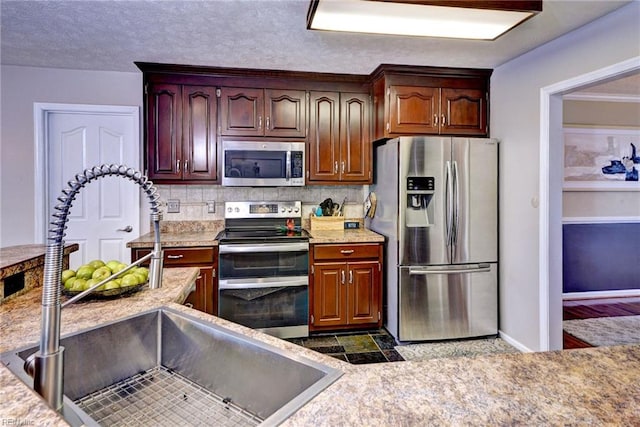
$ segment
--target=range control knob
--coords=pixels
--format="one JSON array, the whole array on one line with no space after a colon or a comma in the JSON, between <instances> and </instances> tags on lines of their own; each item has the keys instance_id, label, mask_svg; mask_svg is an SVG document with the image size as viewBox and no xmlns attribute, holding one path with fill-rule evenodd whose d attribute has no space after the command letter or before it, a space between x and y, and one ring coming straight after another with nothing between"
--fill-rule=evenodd
<instances>
[{"instance_id":1,"label":"range control knob","mask_svg":"<svg viewBox=\"0 0 640 427\"><path fill-rule=\"evenodd\" d=\"M282 207L281 210L282 213L286 212L286 208L284 207Z\"/></svg>"},{"instance_id":2,"label":"range control knob","mask_svg":"<svg viewBox=\"0 0 640 427\"><path fill-rule=\"evenodd\" d=\"M236 207L235 210L236 213L239 213L240 211L239 207Z\"/></svg>"},{"instance_id":3,"label":"range control knob","mask_svg":"<svg viewBox=\"0 0 640 427\"><path fill-rule=\"evenodd\" d=\"M297 207L295 207L294 210L295 213L298 213L299 212L299 208Z\"/></svg>"},{"instance_id":4,"label":"range control knob","mask_svg":"<svg viewBox=\"0 0 640 427\"><path fill-rule=\"evenodd\" d=\"M227 208L227 212L229 212L229 213L233 211L233 208L229 207Z\"/></svg>"}]
</instances>

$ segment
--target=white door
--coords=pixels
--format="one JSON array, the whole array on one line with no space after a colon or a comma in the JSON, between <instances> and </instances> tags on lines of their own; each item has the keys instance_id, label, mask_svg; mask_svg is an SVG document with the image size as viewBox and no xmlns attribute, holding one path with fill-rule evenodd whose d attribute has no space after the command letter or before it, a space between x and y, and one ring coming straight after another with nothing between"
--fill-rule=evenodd
<instances>
[{"instance_id":1,"label":"white door","mask_svg":"<svg viewBox=\"0 0 640 427\"><path fill-rule=\"evenodd\" d=\"M46 222L50 221L54 206L60 203L57 199L70 180L86 169L105 164L123 164L139 170L139 114L124 114L113 112L109 107L104 111L65 111L61 109L49 112L45 115L47 171L48 204ZM128 179L113 176L98 178L82 188L73 202L67 225L65 243L79 243L80 250L70 256L71 269L95 259L110 260L114 259L130 263L130 250L126 248L126 243L141 234L139 228L139 209L141 188Z\"/></svg>"}]
</instances>

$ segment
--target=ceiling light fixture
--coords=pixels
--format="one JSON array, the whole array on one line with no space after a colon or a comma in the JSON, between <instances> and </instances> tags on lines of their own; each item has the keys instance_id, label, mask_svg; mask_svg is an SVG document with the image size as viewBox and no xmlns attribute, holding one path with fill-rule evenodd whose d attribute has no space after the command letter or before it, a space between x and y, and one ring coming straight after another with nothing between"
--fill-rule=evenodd
<instances>
[{"instance_id":1,"label":"ceiling light fixture","mask_svg":"<svg viewBox=\"0 0 640 427\"><path fill-rule=\"evenodd\" d=\"M542 10L542 0L488 0L446 0L440 1L406 0L312 0L307 15L307 29L397 35L472 39L493 40L538 13Z\"/></svg>"}]
</instances>

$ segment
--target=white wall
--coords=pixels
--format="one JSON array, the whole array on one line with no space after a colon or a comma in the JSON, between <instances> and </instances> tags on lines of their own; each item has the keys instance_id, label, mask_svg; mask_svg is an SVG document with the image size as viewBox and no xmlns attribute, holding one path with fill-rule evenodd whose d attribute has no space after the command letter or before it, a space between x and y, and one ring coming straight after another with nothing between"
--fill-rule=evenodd
<instances>
[{"instance_id":1,"label":"white wall","mask_svg":"<svg viewBox=\"0 0 640 427\"><path fill-rule=\"evenodd\" d=\"M636 1L610 14L504 64L494 70L491 82L491 135L501 140L500 175L501 196L500 205L501 224L500 229L500 328L502 333L528 349L542 350L547 343L541 343L539 291L540 276L539 241L540 221L537 207L539 199L540 163L541 88L621 62L640 55L640 2ZM554 180L563 175L552 170Z\"/></svg>"},{"instance_id":2,"label":"white wall","mask_svg":"<svg viewBox=\"0 0 640 427\"><path fill-rule=\"evenodd\" d=\"M43 195L35 194L34 185L35 172L34 167L34 127L33 102L142 106L142 73L104 72L9 66L1 66L1 102L0 167L0 247L34 243L35 239L34 199Z\"/></svg>"}]
</instances>

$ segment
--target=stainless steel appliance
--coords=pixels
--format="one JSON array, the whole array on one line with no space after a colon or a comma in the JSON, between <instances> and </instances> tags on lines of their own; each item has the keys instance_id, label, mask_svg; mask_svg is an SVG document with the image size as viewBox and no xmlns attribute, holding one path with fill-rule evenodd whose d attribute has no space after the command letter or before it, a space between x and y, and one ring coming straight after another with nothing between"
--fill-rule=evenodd
<instances>
[{"instance_id":1,"label":"stainless steel appliance","mask_svg":"<svg viewBox=\"0 0 640 427\"><path fill-rule=\"evenodd\" d=\"M304 186L305 182L304 176L305 164L305 142L282 142L270 141L266 142L254 141L222 140L223 171L222 180L222 186Z\"/></svg>"},{"instance_id":2,"label":"stainless steel appliance","mask_svg":"<svg viewBox=\"0 0 640 427\"><path fill-rule=\"evenodd\" d=\"M371 188L377 195L377 211L368 226L386 237L386 302L387 306L386 327L398 341L423 341L495 335L498 331L497 229L498 225L497 140L481 139L438 137L402 137L377 145L375 153L375 183Z\"/></svg>"},{"instance_id":3,"label":"stainless steel appliance","mask_svg":"<svg viewBox=\"0 0 640 427\"><path fill-rule=\"evenodd\" d=\"M219 316L229 320L281 338L308 337L308 292L309 236L301 227L301 201L291 202L225 202L225 229L218 235L219 245Z\"/></svg>"}]
</instances>

